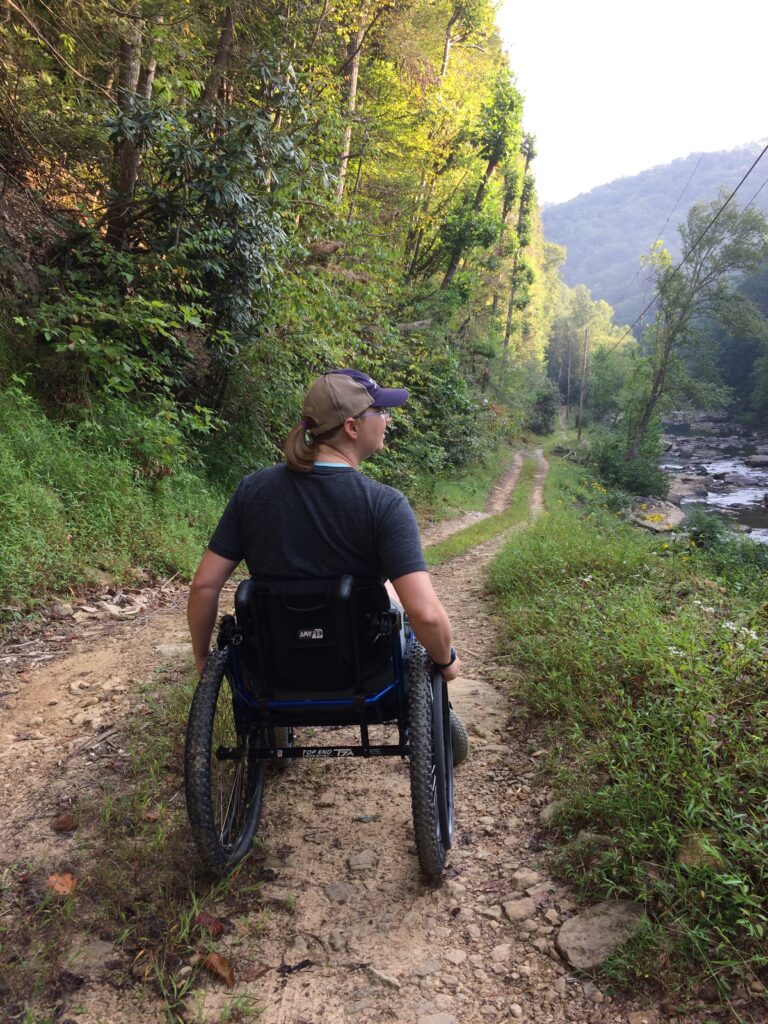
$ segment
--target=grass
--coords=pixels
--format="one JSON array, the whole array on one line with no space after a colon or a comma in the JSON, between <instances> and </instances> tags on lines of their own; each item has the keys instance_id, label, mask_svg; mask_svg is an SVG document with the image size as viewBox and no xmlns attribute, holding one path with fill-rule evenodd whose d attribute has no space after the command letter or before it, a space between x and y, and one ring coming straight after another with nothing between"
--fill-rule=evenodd
<instances>
[{"instance_id":1,"label":"grass","mask_svg":"<svg viewBox=\"0 0 768 1024\"><path fill-rule=\"evenodd\" d=\"M233 879L214 880L200 871L186 820L182 777L184 725L194 682L184 671L162 673L145 688L143 709L127 722L121 735L132 738L128 753L103 760L92 791L84 793L73 812L79 821L78 848L66 869L77 877L77 890L67 897L55 896L46 886L47 872L22 864L10 865L0 876L0 1001L17 1015L11 1019L42 1021L59 1018L61 1000L78 986L77 965L70 962L74 935L78 942L100 938L114 944L116 964L109 977L118 988L147 987L160 999L169 1022L188 1020L198 990L209 982L209 975L195 961L195 955L215 950L218 943L197 919L203 911L227 922L239 917L239 926L258 931L260 917L258 869L253 860L246 861ZM229 1020L237 1020L243 1008L233 1000Z\"/></svg>"},{"instance_id":2,"label":"grass","mask_svg":"<svg viewBox=\"0 0 768 1024\"><path fill-rule=\"evenodd\" d=\"M651 977L675 988L714 980L723 999L743 981L768 973L768 698L765 685L765 656L768 645L768 549L737 539L716 540L704 550L690 537L652 536L620 521L614 511L623 499L575 467L554 461L547 485L548 514L508 544L491 569L491 581L508 624L503 653L521 669L529 712L548 721L552 736L550 762L563 802L556 820L559 871L588 898L628 897L646 904L650 924L641 942L606 967L615 978L628 983ZM580 829L608 837L606 846L577 839Z\"/></svg>"},{"instance_id":3,"label":"grass","mask_svg":"<svg viewBox=\"0 0 768 1024\"><path fill-rule=\"evenodd\" d=\"M528 459L523 464L516 488L513 492L508 506L504 512L479 520L468 527L453 534L448 538L428 547L425 552L428 565L434 567L483 543L526 520L529 513L529 506L536 466L532 459Z\"/></svg>"},{"instance_id":4,"label":"grass","mask_svg":"<svg viewBox=\"0 0 768 1024\"><path fill-rule=\"evenodd\" d=\"M19 390L0 391L0 603L9 612L27 610L49 594L90 583L103 570L120 582L130 579L138 567L160 574L192 571L224 505L226 497L215 492L184 463L180 452L175 472L160 478L147 478L110 433L78 429L50 420L30 397Z\"/></svg>"}]
</instances>

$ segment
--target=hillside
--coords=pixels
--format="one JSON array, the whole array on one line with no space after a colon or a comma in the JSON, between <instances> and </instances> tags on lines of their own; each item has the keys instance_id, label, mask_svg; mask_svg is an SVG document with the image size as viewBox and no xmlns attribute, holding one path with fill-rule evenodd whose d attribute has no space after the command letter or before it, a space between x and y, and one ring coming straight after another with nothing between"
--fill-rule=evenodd
<instances>
[{"instance_id":1,"label":"hillside","mask_svg":"<svg viewBox=\"0 0 768 1024\"><path fill-rule=\"evenodd\" d=\"M650 296L645 275L640 271L640 258L659 237L676 257L679 251L678 225L695 202L715 198L721 186L731 189L737 184L762 148L762 144L755 143L727 151L691 155L600 186L567 202L546 206L543 211L544 230L548 240L565 246L568 254L561 274L569 285L586 284L595 299L604 299L614 308L616 323L632 323ZM740 193L743 204L750 201L764 179L765 172L755 171ZM764 190L754 202L764 211L768 211L768 190Z\"/></svg>"}]
</instances>

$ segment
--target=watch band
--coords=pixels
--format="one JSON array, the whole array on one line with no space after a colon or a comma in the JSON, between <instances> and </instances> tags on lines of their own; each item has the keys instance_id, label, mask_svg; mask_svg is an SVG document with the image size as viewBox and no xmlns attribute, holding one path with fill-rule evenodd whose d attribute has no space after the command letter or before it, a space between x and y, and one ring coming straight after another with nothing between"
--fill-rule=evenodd
<instances>
[{"instance_id":1,"label":"watch band","mask_svg":"<svg viewBox=\"0 0 768 1024\"><path fill-rule=\"evenodd\" d=\"M456 661L457 657L457 653L455 647L452 646L450 650L450 660L446 663L442 664L437 662L433 660L434 667L439 670L443 670L449 667Z\"/></svg>"}]
</instances>

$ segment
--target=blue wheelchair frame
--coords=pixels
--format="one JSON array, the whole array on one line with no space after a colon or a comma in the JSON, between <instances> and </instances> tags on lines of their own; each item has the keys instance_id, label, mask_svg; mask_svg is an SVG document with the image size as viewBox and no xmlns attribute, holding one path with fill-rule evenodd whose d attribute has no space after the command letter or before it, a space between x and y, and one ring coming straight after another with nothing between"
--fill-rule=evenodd
<instances>
[{"instance_id":1,"label":"blue wheelchair frame","mask_svg":"<svg viewBox=\"0 0 768 1024\"><path fill-rule=\"evenodd\" d=\"M453 831L453 756L446 684L406 624L403 652L401 613L392 607L383 584L345 576L337 580L291 581L243 580L235 596L235 615L223 616L217 638L217 648L205 669L190 709L185 760L187 803L193 834L204 862L217 873L228 873L247 853L260 816L265 765L298 758L409 757L411 761L411 789L417 850L422 870L433 877L441 874ZM298 746L293 743L293 728L321 726L356 726L360 732L360 744ZM214 746L214 722L223 715L232 716L234 744ZM397 723L398 743L371 743L369 726ZM215 771L232 772L232 792L213 792Z\"/></svg>"}]
</instances>

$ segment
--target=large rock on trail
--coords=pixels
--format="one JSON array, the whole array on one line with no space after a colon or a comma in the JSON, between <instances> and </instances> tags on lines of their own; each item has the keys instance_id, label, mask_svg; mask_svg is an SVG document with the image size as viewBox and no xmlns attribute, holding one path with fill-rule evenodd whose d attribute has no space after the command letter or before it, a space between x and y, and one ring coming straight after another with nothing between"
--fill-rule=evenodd
<instances>
[{"instance_id":1,"label":"large rock on trail","mask_svg":"<svg viewBox=\"0 0 768 1024\"><path fill-rule=\"evenodd\" d=\"M561 956L575 968L586 971L594 969L602 963L637 931L645 919L644 907L636 902L625 900L601 902L566 921L556 938L556 947Z\"/></svg>"}]
</instances>

